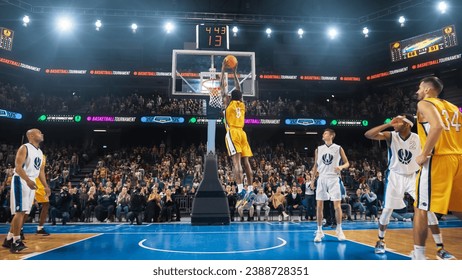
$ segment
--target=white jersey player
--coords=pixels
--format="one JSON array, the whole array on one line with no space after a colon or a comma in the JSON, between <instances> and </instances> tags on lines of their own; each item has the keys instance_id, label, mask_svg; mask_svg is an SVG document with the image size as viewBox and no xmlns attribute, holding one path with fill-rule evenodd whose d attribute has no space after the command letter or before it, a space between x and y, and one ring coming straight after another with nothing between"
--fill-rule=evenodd
<instances>
[{"instance_id":1,"label":"white jersey player","mask_svg":"<svg viewBox=\"0 0 462 280\"><path fill-rule=\"evenodd\" d=\"M312 177L315 178L318 176L316 188L317 212L317 230L314 242L321 242L324 235L322 230L323 210L324 201L329 200L333 201L337 225L336 232L339 241L345 240L345 236L342 230L341 224L342 218L341 202L342 190L342 185L340 177L341 170L349 167L349 162L342 147L332 142L335 137L335 132L331 129L325 129L322 138L324 145L319 146L315 152L315 163L312 170ZM314 180L312 180L312 188L314 189Z\"/></svg>"},{"instance_id":2,"label":"white jersey player","mask_svg":"<svg viewBox=\"0 0 462 280\"><path fill-rule=\"evenodd\" d=\"M11 186L10 199L10 203L11 211L14 216L12 221L10 230L3 244L4 247L10 246L10 253L18 253L27 248L20 238L20 231L23 224L24 216L29 213L35 197L36 179L39 178L42 182L46 182L44 170L43 158L43 154L39 147L40 143L43 141L44 137L40 130L36 129L29 129L26 134L29 143L22 145L18 150L15 160L15 168Z\"/></svg>"},{"instance_id":3,"label":"white jersey player","mask_svg":"<svg viewBox=\"0 0 462 280\"><path fill-rule=\"evenodd\" d=\"M384 208L380 217L379 222L378 240L375 247L375 253L380 254L385 253L385 232L391 216L394 209L400 209L406 207L403 198L406 192L415 198L416 179L416 175L420 168L416 161L416 157L420 154L421 150L419 136L411 131L415 121L412 115L403 114L396 117L389 123L372 128L365 133L365 137L374 140L386 140L388 149L388 168L385 173L385 189ZM439 230L437 216L432 212L428 212L428 217L429 225L438 248L437 256L441 259L452 259L455 257L443 249L443 243L441 234ZM394 131L383 131L393 126Z\"/></svg>"}]
</instances>

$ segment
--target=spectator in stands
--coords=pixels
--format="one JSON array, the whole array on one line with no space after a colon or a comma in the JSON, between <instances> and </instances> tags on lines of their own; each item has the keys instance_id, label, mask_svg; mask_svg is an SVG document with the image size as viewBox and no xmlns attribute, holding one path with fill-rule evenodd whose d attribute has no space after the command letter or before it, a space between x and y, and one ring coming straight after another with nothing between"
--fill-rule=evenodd
<instances>
[{"instance_id":1,"label":"spectator in stands","mask_svg":"<svg viewBox=\"0 0 462 280\"><path fill-rule=\"evenodd\" d=\"M63 186L61 189L60 194L55 197L56 201L54 205L53 204L50 210L50 216L52 221L52 225L56 225L56 218L61 218L62 220L62 225L66 225L66 223L70 221L70 211L72 199L71 195L69 194L69 190L67 186Z\"/></svg>"},{"instance_id":2,"label":"spectator in stands","mask_svg":"<svg viewBox=\"0 0 462 280\"><path fill-rule=\"evenodd\" d=\"M299 216L301 216L303 212L302 198L301 198L300 194L299 194L296 186L293 186L290 190L286 197L287 203L287 208L290 216L292 217L294 214L294 210L298 210L299 212ZM293 185L296 185L295 181Z\"/></svg>"},{"instance_id":3,"label":"spectator in stands","mask_svg":"<svg viewBox=\"0 0 462 280\"><path fill-rule=\"evenodd\" d=\"M308 171L307 173L306 171L305 178L305 195L304 199L306 210L305 219L308 220L308 219L313 220L316 214L316 210L315 189L315 184L311 184L311 176Z\"/></svg>"},{"instance_id":4,"label":"spectator in stands","mask_svg":"<svg viewBox=\"0 0 462 280\"><path fill-rule=\"evenodd\" d=\"M130 222L130 224L132 224L136 221L136 225L141 225L143 220L143 214L146 204L146 198L145 194L141 192L141 188L137 187L136 186L132 193L130 199L130 211L128 214L128 219Z\"/></svg>"},{"instance_id":5,"label":"spectator in stands","mask_svg":"<svg viewBox=\"0 0 462 280\"><path fill-rule=\"evenodd\" d=\"M171 222L173 218L173 214L175 209L175 202L172 196L171 190L167 189L165 192L165 196L163 197L162 198L162 204L161 217L162 221Z\"/></svg>"},{"instance_id":6,"label":"spectator in stands","mask_svg":"<svg viewBox=\"0 0 462 280\"><path fill-rule=\"evenodd\" d=\"M362 204L361 199L363 192L359 187L355 192L349 196L349 202L352 207L352 211L355 213L354 216L356 221L357 217L356 213L359 212L360 216L360 220L364 220L365 218L364 214L365 216L366 209L364 205Z\"/></svg>"},{"instance_id":7,"label":"spectator in stands","mask_svg":"<svg viewBox=\"0 0 462 280\"><path fill-rule=\"evenodd\" d=\"M128 189L124 186L121 190L121 191L117 197L116 217L119 222L123 221L122 220L122 215L124 215L126 219L127 223L128 221L128 216L129 208L130 196L128 193Z\"/></svg>"},{"instance_id":8,"label":"spectator in stands","mask_svg":"<svg viewBox=\"0 0 462 280\"><path fill-rule=\"evenodd\" d=\"M159 218L161 210L161 198L156 187L153 187L148 197L145 212L145 221L148 223L155 222L159 222Z\"/></svg>"},{"instance_id":9,"label":"spectator in stands","mask_svg":"<svg viewBox=\"0 0 462 280\"><path fill-rule=\"evenodd\" d=\"M384 183L382 175L382 172L378 171L380 172L377 172L377 176L372 182L370 187L372 192L374 192L377 196L377 200L379 209L382 208L384 196Z\"/></svg>"},{"instance_id":10,"label":"spectator in stands","mask_svg":"<svg viewBox=\"0 0 462 280\"><path fill-rule=\"evenodd\" d=\"M235 208L237 201L236 194L232 186L231 185L227 185L226 188L225 187L227 197L230 214L230 220L233 221L234 221L235 216L235 212L236 208Z\"/></svg>"},{"instance_id":11,"label":"spectator in stands","mask_svg":"<svg viewBox=\"0 0 462 280\"><path fill-rule=\"evenodd\" d=\"M248 211L248 221L253 221L254 213L255 209L254 204L256 197L255 193L253 191L249 191L249 186L246 184L244 184L243 188L245 195L242 199L238 200L236 204L236 208L238 212L241 221L244 221L244 210Z\"/></svg>"},{"instance_id":12,"label":"spectator in stands","mask_svg":"<svg viewBox=\"0 0 462 280\"><path fill-rule=\"evenodd\" d=\"M283 219L287 219L290 217L289 216L285 211L286 199L284 195L283 195L281 191L281 187L277 187L276 192L272 194L271 198L271 202L274 209L278 211L278 218L279 222L283 221Z\"/></svg>"},{"instance_id":13,"label":"spectator in stands","mask_svg":"<svg viewBox=\"0 0 462 280\"><path fill-rule=\"evenodd\" d=\"M270 207L268 206L269 202L269 200L267 196L264 192L262 187L258 188L258 193L255 198L254 202L255 210L256 208L257 218L259 222L261 219L261 210L263 209L265 214L264 215L264 221L267 221L270 211Z\"/></svg>"},{"instance_id":14,"label":"spectator in stands","mask_svg":"<svg viewBox=\"0 0 462 280\"><path fill-rule=\"evenodd\" d=\"M378 207L377 196L375 193L371 192L369 187L366 187L363 191L362 195L361 196L361 202L365 205L366 209L366 216L370 216L371 217L371 221L377 221L378 211Z\"/></svg>"},{"instance_id":15,"label":"spectator in stands","mask_svg":"<svg viewBox=\"0 0 462 280\"><path fill-rule=\"evenodd\" d=\"M108 186L107 186L98 197L98 201L97 199L98 204L95 208L94 212L96 217L98 221L102 222L106 221L106 219L111 222L114 222L114 213L116 202L116 196L114 192L113 191L112 187Z\"/></svg>"},{"instance_id":16,"label":"spectator in stands","mask_svg":"<svg viewBox=\"0 0 462 280\"><path fill-rule=\"evenodd\" d=\"M71 221L75 222L79 221L82 215L82 208L81 203L79 190L75 187L73 186L69 183L69 193L71 197L70 217Z\"/></svg>"}]
</instances>

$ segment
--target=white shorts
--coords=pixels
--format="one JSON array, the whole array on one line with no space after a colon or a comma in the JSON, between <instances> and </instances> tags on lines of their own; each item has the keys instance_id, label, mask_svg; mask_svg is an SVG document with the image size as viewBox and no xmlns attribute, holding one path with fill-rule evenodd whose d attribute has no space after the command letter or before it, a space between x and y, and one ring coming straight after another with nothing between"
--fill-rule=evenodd
<instances>
[{"instance_id":1,"label":"white shorts","mask_svg":"<svg viewBox=\"0 0 462 280\"><path fill-rule=\"evenodd\" d=\"M30 189L25 180L21 179L19 176L15 175L12 179L10 194L10 205L11 213L14 214L17 212L24 212L29 215L35 196L35 190Z\"/></svg>"},{"instance_id":2,"label":"white shorts","mask_svg":"<svg viewBox=\"0 0 462 280\"><path fill-rule=\"evenodd\" d=\"M401 209L406 206L403 199L406 192L410 194L412 198L415 198L416 178L416 173L408 175L404 175L398 174L392 171L387 171L385 176L385 189L384 208L397 209Z\"/></svg>"},{"instance_id":3,"label":"white shorts","mask_svg":"<svg viewBox=\"0 0 462 280\"><path fill-rule=\"evenodd\" d=\"M316 200L320 200L324 201L327 200L336 201L340 201L341 199L341 179L338 177L320 177L317 179L316 190Z\"/></svg>"}]
</instances>

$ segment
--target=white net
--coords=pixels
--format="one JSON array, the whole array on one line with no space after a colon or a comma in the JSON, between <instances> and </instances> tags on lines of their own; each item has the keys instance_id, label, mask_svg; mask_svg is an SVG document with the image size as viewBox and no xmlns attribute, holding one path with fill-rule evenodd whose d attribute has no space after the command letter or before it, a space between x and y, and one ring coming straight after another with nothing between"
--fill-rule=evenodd
<instances>
[{"instance_id":1,"label":"white net","mask_svg":"<svg viewBox=\"0 0 462 280\"><path fill-rule=\"evenodd\" d=\"M213 107L214 108L222 108L223 101L220 92L220 88L209 88L209 106Z\"/></svg>"},{"instance_id":2,"label":"white net","mask_svg":"<svg viewBox=\"0 0 462 280\"><path fill-rule=\"evenodd\" d=\"M221 94L221 89L219 85L219 82L215 79L207 79L209 80L204 80L202 83L202 88L206 90L209 94L209 106L215 108L222 108L223 102Z\"/></svg>"}]
</instances>

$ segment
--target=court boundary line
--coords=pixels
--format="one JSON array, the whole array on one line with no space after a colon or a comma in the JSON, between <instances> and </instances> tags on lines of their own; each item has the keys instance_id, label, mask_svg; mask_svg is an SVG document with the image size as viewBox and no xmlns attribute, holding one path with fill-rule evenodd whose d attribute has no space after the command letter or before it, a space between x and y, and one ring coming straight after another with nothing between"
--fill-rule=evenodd
<instances>
[{"instance_id":1,"label":"court boundary line","mask_svg":"<svg viewBox=\"0 0 462 280\"><path fill-rule=\"evenodd\" d=\"M62 245L52 249L41 252L34 252L30 254L28 254L21 258L22 260L26 260L30 258L34 257L47 253L51 252L58 249L66 247L70 245L73 245L80 242L84 241L104 235L104 233L100 233L95 235L69 243Z\"/></svg>"}]
</instances>

